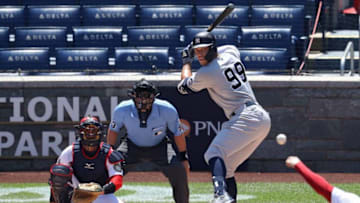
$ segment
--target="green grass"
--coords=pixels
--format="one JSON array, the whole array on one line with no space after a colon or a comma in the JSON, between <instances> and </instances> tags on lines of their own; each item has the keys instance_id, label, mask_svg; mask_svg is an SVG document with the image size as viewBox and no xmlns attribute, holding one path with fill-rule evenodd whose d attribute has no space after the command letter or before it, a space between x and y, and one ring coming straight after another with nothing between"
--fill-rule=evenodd
<instances>
[{"instance_id":1,"label":"green grass","mask_svg":"<svg viewBox=\"0 0 360 203\"><path fill-rule=\"evenodd\" d=\"M243 183L238 185L238 193L240 197L249 196L254 198L248 199L238 202L261 203L326 203L325 199L313 191L311 187L304 183ZM15 184L0 184L0 202L11 202L16 203L23 199L34 199L33 203L45 203L49 189L47 184L39 183L19 183ZM126 198L130 196L135 196L139 200L127 201L127 203L138 203L142 202L151 203L161 202L159 201L141 201L141 194L147 192L153 195L167 203L172 202L171 191L169 184L165 182L166 183L124 183L124 188L123 188L116 192L116 196ZM212 183L190 183L190 191L191 199L198 195L202 196L202 201L191 201L191 203L201 203L208 202L212 192ZM335 184L337 187L353 193L360 194L360 183L354 184ZM136 191L133 189L141 186L145 187L147 191ZM160 189L151 193L150 188L155 188Z\"/></svg>"}]
</instances>

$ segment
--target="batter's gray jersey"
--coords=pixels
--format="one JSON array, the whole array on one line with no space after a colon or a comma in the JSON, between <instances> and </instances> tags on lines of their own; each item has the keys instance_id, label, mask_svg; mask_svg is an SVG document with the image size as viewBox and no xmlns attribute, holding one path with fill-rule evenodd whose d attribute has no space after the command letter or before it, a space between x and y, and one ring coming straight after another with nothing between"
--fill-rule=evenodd
<instances>
[{"instance_id":1,"label":"batter's gray jersey","mask_svg":"<svg viewBox=\"0 0 360 203\"><path fill-rule=\"evenodd\" d=\"M207 65L200 68L194 75L189 78L186 78L180 82L191 90L197 92L203 89L207 88L209 94L213 101L223 109L227 118L230 118L231 114L245 103L249 101L256 103L256 99L252 90L250 83L249 83L245 73L245 68L240 59L240 54L237 48L231 45L227 45L218 47L218 54L219 56Z\"/></svg>"}]
</instances>

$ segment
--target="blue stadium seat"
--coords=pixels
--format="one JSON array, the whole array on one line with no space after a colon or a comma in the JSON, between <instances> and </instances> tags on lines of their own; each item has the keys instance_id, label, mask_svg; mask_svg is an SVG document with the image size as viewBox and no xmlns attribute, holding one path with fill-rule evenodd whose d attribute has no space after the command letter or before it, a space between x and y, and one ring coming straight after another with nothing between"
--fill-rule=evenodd
<instances>
[{"instance_id":1,"label":"blue stadium seat","mask_svg":"<svg viewBox=\"0 0 360 203\"><path fill-rule=\"evenodd\" d=\"M132 26L136 25L136 16L135 5L106 5L96 6L83 6L83 24L86 26Z\"/></svg>"},{"instance_id":2,"label":"blue stadium seat","mask_svg":"<svg viewBox=\"0 0 360 203\"><path fill-rule=\"evenodd\" d=\"M23 0L24 4L27 5L75 5L79 4L79 0Z\"/></svg>"},{"instance_id":3,"label":"blue stadium seat","mask_svg":"<svg viewBox=\"0 0 360 203\"><path fill-rule=\"evenodd\" d=\"M193 3L192 0L136 0L137 4L142 5L161 5L159 4L166 5L189 5Z\"/></svg>"},{"instance_id":4,"label":"blue stadium seat","mask_svg":"<svg viewBox=\"0 0 360 203\"><path fill-rule=\"evenodd\" d=\"M5 1L0 1L0 5L7 5L5 6L14 5L23 5L23 4L22 0L15 0L7 1L3 0Z\"/></svg>"},{"instance_id":5,"label":"blue stadium seat","mask_svg":"<svg viewBox=\"0 0 360 203\"><path fill-rule=\"evenodd\" d=\"M192 6L188 6L184 5L180 6L174 5L154 5L148 6L150 5L146 6L140 6L140 25L180 25L182 26L187 25L191 25L192 23Z\"/></svg>"},{"instance_id":6,"label":"blue stadium seat","mask_svg":"<svg viewBox=\"0 0 360 203\"><path fill-rule=\"evenodd\" d=\"M180 26L132 26L128 27L128 46L153 46L172 47L176 47L180 45Z\"/></svg>"},{"instance_id":7,"label":"blue stadium seat","mask_svg":"<svg viewBox=\"0 0 360 203\"><path fill-rule=\"evenodd\" d=\"M277 1L271 0L252 0L252 5L303 5L307 3L305 2L309 0L275 0Z\"/></svg>"},{"instance_id":8,"label":"blue stadium seat","mask_svg":"<svg viewBox=\"0 0 360 203\"><path fill-rule=\"evenodd\" d=\"M70 28L72 26L76 26L80 25L80 6L70 5L63 6L57 5L58 6L52 5L54 6L28 6L28 22L29 26L66 26Z\"/></svg>"},{"instance_id":9,"label":"blue stadium seat","mask_svg":"<svg viewBox=\"0 0 360 203\"><path fill-rule=\"evenodd\" d=\"M120 27L115 27L95 26L82 26L78 27L73 27L74 45L78 47L111 47L122 46L122 28Z\"/></svg>"},{"instance_id":10,"label":"blue stadium seat","mask_svg":"<svg viewBox=\"0 0 360 203\"><path fill-rule=\"evenodd\" d=\"M169 62L169 49L164 47L123 47L121 48L115 48L115 54L116 68L124 70L151 70L155 68L162 69L168 69L172 66Z\"/></svg>"},{"instance_id":11,"label":"blue stadium seat","mask_svg":"<svg viewBox=\"0 0 360 203\"><path fill-rule=\"evenodd\" d=\"M231 44L237 46L238 46L239 38L239 28L236 26L217 26L212 32L216 39L216 44L219 45ZM203 31L206 31L207 26L185 26L184 36L185 38L185 45L189 44L196 34Z\"/></svg>"},{"instance_id":12,"label":"blue stadium seat","mask_svg":"<svg viewBox=\"0 0 360 203\"><path fill-rule=\"evenodd\" d=\"M123 5L134 4L135 2L135 0L99 0L101 1L97 0L80 0L80 4L85 5L104 5L106 4L111 5L109 4L114 5Z\"/></svg>"},{"instance_id":13,"label":"blue stadium seat","mask_svg":"<svg viewBox=\"0 0 360 203\"><path fill-rule=\"evenodd\" d=\"M23 6L0 6L0 14L1 18L0 22L0 26L10 27L21 26L25 26L25 7Z\"/></svg>"},{"instance_id":14,"label":"blue stadium seat","mask_svg":"<svg viewBox=\"0 0 360 203\"><path fill-rule=\"evenodd\" d=\"M0 27L0 47L9 47L10 43L9 45L9 27Z\"/></svg>"},{"instance_id":15,"label":"blue stadium seat","mask_svg":"<svg viewBox=\"0 0 360 203\"><path fill-rule=\"evenodd\" d=\"M206 0L194 0L194 4L197 5L226 5L231 2L235 4L236 5L250 5L250 2L251 0L221 0L212 1Z\"/></svg>"},{"instance_id":16,"label":"blue stadium seat","mask_svg":"<svg viewBox=\"0 0 360 203\"><path fill-rule=\"evenodd\" d=\"M254 26L267 25L288 25L292 26L292 30L293 34L299 37L305 35L305 30L304 26L305 20L304 6L302 5L277 6L273 5L274 6L252 6L252 16L250 21L250 25Z\"/></svg>"},{"instance_id":17,"label":"blue stadium seat","mask_svg":"<svg viewBox=\"0 0 360 203\"><path fill-rule=\"evenodd\" d=\"M240 48L239 50L241 59L245 66L247 70L267 70L272 71L281 70L285 70L289 67L288 66L290 60L287 49L283 48Z\"/></svg>"},{"instance_id":18,"label":"blue stadium seat","mask_svg":"<svg viewBox=\"0 0 360 203\"><path fill-rule=\"evenodd\" d=\"M196 6L196 12L195 10L196 16L195 20L197 25L210 25L220 14L224 9L224 7L222 6ZM236 6L234 10L221 24L222 25L242 26L250 24L249 23L249 6Z\"/></svg>"},{"instance_id":19,"label":"blue stadium seat","mask_svg":"<svg viewBox=\"0 0 360 203\"><path fill-rule=\"evenodd\" d=\"M75 70L98 69L108 69L108 48L92 48L86 47L88 48L56 48L55 51L56 60L56 64L55 68L58 70Z\"/></svg>"},{"instance_id":20,"label":"blue stadium seat","mask_svg":"<svg viewBox=\"0 0 360 203\"><path fill-rule=\"evenodd\" d=\"M48 47L52 48L57 47L65 47L67 46L66 37L67 31L66 27L47 27L43 26L45 27L16 27L15 30L15 46L20 47Z\"/></svg>"},{"instance_id":21,"label":"blue stadium seat","mask_svg":"<svg viewBox=\"0 0 360 203\"><path fill-rule=\"evenodd\" d=\"M38 47L40 48L4 48L0 49L0 70L18 70L16 69L28 70L49 69L49 49L47 48L42 48Z\"/></svg>"}]
</instances>

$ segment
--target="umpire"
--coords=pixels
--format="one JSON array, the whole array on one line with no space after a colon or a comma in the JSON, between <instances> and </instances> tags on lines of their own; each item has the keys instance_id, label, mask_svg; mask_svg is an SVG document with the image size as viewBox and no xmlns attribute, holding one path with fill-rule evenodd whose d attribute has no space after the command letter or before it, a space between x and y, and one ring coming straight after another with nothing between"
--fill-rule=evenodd
<instances>
[{"instance_id":1,"label":"umpire","mask_svg":"<svg viewBox=\"0 0 360 203\"><path fill-rule=\"evenodd\" d=\"M134 170L140 163L147 162L151 162L155 164L169 180L173 191L173 197L176 203L189 203L189 194L187 174L189 173L189 165L186 152L186 142L180 126L179 117L176 108L167 101L155 98L159 95L157 88L151 83L145 79L141 79L130 89L128 94L131 99L123 101L114 109L111 122L108 130L107 141L110 145L114 146L117 142L118 136L123 127L126 131L126 135L119 147L118 150L124 152L126 164L124 167L125 174L130 171Z\"/></svg>"}]
</instances>

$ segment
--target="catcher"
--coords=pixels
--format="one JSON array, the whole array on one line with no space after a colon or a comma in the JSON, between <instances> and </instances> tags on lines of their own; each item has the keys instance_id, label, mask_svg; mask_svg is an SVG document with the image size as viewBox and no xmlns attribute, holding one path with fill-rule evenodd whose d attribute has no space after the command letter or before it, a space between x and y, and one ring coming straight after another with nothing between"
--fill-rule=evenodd
<instances>
[{"instance_id":1,"label":"catcher","mask_svg":"<svg viewBox=\"0 0 360 203\"><path fill-rule=\"evenodd\" d=\"M53 164L50 169L51 175L49 181L51 188L51 193L50 202L61 203L117 203L121 201L116 198L114 194L122 185L123 171L122 166L124 158L121 153L112 149L110 145L101 142L103 135L103 127L97 118L88 116L81 119L80 124L74 127L79 131L78 140L64 150L58 158L57 163Z\"/></svg>"}]
</instances>

